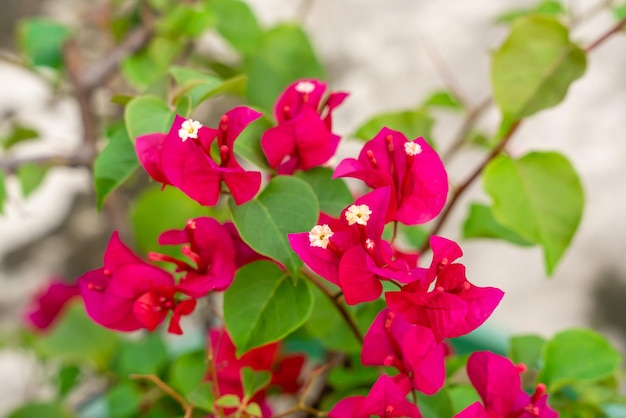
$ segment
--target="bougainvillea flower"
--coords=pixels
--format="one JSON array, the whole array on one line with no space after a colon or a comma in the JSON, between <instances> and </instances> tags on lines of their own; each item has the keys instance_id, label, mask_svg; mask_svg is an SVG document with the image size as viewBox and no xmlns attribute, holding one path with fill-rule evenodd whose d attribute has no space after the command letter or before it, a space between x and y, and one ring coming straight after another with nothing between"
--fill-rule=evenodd
<instances>
[{"instance_id":1,"label":"bougainvillea flower","mask_svg":"<svg viewBox=\"0 0 626 418\"><path fill-rule=\"evenodd\" d=\"M278 126L267 130L263 135L261 141L261 146L270 166L277 169L279 174L292 174L296 169L306 170L325 163L334 155L338 145L340 137L332 132L332 112L347 97L347 93L339 92L332 92L324 99L326 84L316 80L301 80L289 85L279 98L274 109Z\"/></svg>"},{"instance_id":2,"label":"bougainvillea flower","mask_svg":"<svg viewBox=\"0 0 626 418\"><path fill-rule=\"evenodd\" d=\"M80 294L78 286L74 283L70 283L60 279L53 278L33 296L26 309L24 319L29 327L41 330L47 330L61 313L69 301Z\"/></svg>"},{"instance_id":3,"label":"bougainvillea flower","mask_svg":"<svg viewBox=\"0 0 626 418\"><path fill-rule=\"evenodd\" d=\"M274 261L273 260L257 252L244 242L235 226L233 222L226 222L222 225L229 233L233 242L235 250L235 265L237 269L255 261L264 260Z\"/></svg>"},{"instance_id":4,"label":"bougainvillea flower","mask_svg":"<svg viewBox=\"0 0 626 418\"><path fill-rule=\"evenodd\" d=\"M338 402L328 414L328 418L369 418L373 416L386 418L401 417L420 418L421 414L417 406L409 402L406 397L407 392L403 390L395 383L393 379L386 375L381 375L376 382L370 391L367 396L355 396L344 399Z\"/></svg>"},{"instance_id":5,"label":"bougainvillea flower","mask_svg":"<svg viewBox=\"0 0 626 418\"><path fill-rule=\"evenodd\" d=\"M459 418L472 418L476 417L493 418L555 418L559 415L547 405L547 396L545 384L539 384L531 396L522 389L520 374L527 368L522 364L516 366L508 359L490 352L483 351L473 353L470 357L467 364L467 371L469 378L482 400L482 404L478 402L471 405L455 416Z\"/></svg>"},{"instance_id":6,"label":"bougainvillea flower","mask_svg":"<svg viewBox=\"0 0 626 418\"><path fill-rule=\"evenodd\" d=\"M384 218L389 200L390 187L385 187L373 191L361 197L343 211L337 221L325 216L326 222L313 227L309 233L290 234L289 238L292 248L313 271L341 288L348 304L353 304L374 300L382 294L381 280L396 280L404 283L414 280L405 260L393 260L393 249L382 237L385 222Z\"/></svg>"},{"instance_id":7,"label":"bougainvillea flower","mask_svg":"<svg viewBox=\"0 0 626 418\"><path fill-rule=\"evenodd\" d=\"M159 245L175 245L184 244L181 251L193 264L187 263L169 256L156 253L149 253L150 260L171 262L177 265L177 271L187 273L178 284L178 290L195 298L204 297L210 290L222 291L229 287L233 280L236 268L235 259L235 247L231 235L227 229L213 218L204 217L188 220L183 230L171 230L163 232L159 237Z\"/></svg>"},{"instance_id":8,"label":"bougainvillea flower","mask_svg":"<svg viewBox=\"0 0 626 418\"><path fill-rule=\"evenodd\" d=\"M402 386L402 380L409 380L409 387L429 395L433 394L441 388L445 380L444 345L436 342L431 330L425 327L409 324L398 315L386 308L378 314L364 337L363 348L361 354L361 361L365 365L394 367L401 373L393 379Z\"/></svg>"},{"instance_id":9,"label":"bougainvillea flower","mask_svg":"<svg viewBox=\"0 0 626 418\"><path fill-rule=\"evenodd\" d=\"M164 321L169 311L173 312L168 331L177 334L182 333L179 323L181 316L191 314L197 302L193 299L178 300L175 296L177 292L173 276L166 271L143 261L121 242L117 232L114 232L105 251L104 258L104 267L87 272L77 280L88 315L96 322L104 327L120 331L132 331L144 328L152 331Z\"/></svg>"},{"instance_id":10,"label":"bougainvillea flower","mask_svg":"<svg viewBox=\"0 0 626 418\"><path fill-rule=\"evenodd\" d=\"M362 180L371 188L390 186L392 191L386 218L388 222L394 220L409 225L421 224L429 221L439 214L445 204L448 191L447 175L442 162L438 155L422 137L410 142L402 133L384 127L375 137L364 145L358 159L350 158L345 159L337 166L333 177L350 177Z\"/></svg>"},{"instance_id":11,"label":"bougainvillea flower","mask_svg":"<svg viewBox=\"0 0 626 418\"><path fill-rule=\"evenodd\" d=\"M241 204L253 198L260 188L261 180L260 172L245 171L237 161L234 154L234 142L246 126L261 116L261 114L247 107L236 107L221 117L218 129L204 127L198 122L177 115L168 134L149 134L138 137L135 146L139 160L148 173L157 181L175 186L195 200L204 205L211 206L217 204L221 191L221 182L225 183L237 204Z\"/></svg>"},{"instance_id":12,"label":"bougainvillea flower","mask_svg":"<svg viewBox=\"0 0 626 418\"><path fill-rule=\"evenodd\" d=\"M391 292L386 292L386 300L390 308L394 311L400 313L407 322L424 326L432 330L438 342L446 338L457 337L469 333L484 323L498 305L504 294L500 289L489 287L477 287L468 281L465 274L465 266L457 263L449 264L463 254L457 244L444 238L433 236L431 240L431 246L433 250L433 259L429 268L414 275L422 277L402 287L401 291Z\"/></svg>"},{"instance_id":13,"label":"bougainvillea flower","mask_svg":"<svg viewBox=\"0 0 626 418\"><path fill-rule=\"evenodd\" d=\"M303 355L291 355L285 356L280 354L280 343L273 343L250 350L238 359L236 355L236 349L230 337L224 328L210 330L209 339L213 354L215 373L218 382L220 394L234 394L242 397L244 393L241 378L241 370L245 367L249 367L256 371L267 371L271 373L271 379L268 387L261 390L254 395L251 401L259 403L263 408L265 404L266 388L273 387L280 389L282 393L296 393L299 389L298 378L305 359ZM211 380L215 377L210 372L206 379ZM269 411L262 416L271 416Z\"/></svg>"}]
</instances>

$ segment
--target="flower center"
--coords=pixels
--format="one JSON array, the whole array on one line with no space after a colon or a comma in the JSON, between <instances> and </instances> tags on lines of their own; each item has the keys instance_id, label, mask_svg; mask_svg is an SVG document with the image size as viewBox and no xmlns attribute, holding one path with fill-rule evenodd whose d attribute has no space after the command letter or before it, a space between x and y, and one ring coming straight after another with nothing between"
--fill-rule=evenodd
<instances>
[{"instance_id":1,"label":"flower center","mask_svg":"<svg viewBox=\"0 0 626 418\"><path fill-rule=\"evenodd\" d=\"M198 132L202 125L197 121L191 119L187 119L182 123L181 127L178 132L180 138L184 143L187 139L191 138L195 139L198 138Z\"/></svg>"},{"instance_id":2,"label":"flower center","mask_svg":"<svg viewBox=\"0 0 626 418\"><path fill-rule=\"evenodd\" d=\"M415 156L419 154L421 154L422 150L421 146L418 144L414 142L409 141L409 142L404 143L404 149L407 156Z\"/></svg>"},{"instance_id":3,"label":"flower center","mask_svg":"<svg viewBox=\"0 0 626 418\"><path fill-rule=\"evenodd\" d=\"M346 220L347 220L349 225L357 224L365 226L369 220L372 212L368 206L364 204L360 205L351 205L345 213Z\"/></svg>"},{"instance_id":4,"label":"flower center","mask_svg":"<svg viewBox=\"0 0 626 418\"><path fill-rule=\"evenodd\" d=\"M315 87L315 86L312 82L308 81L301 81L295 86L295 90L300 93L305 94L309 94L314 91Z\"/></svg>"},{"instance_id":5,"label":"flower center","mask_svg":"<svg viewBox=\"0 0 626 418\"><path fill-rule=\"evenodd\" d=\"M330 237L334 234L330 227L326 224L322 225L315 225L309 233L310 246L314 247L318 247L326 249L329 243Z\"/></svg>"}]
</instances>

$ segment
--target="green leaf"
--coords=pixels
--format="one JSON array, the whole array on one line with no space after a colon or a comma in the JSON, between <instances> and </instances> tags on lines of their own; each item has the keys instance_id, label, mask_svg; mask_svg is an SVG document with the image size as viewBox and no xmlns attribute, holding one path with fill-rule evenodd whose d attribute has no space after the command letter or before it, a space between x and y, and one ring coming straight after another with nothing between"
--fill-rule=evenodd
<instances>
[{"instance_id":1,"label":"green leaf","mask_svg":"<svg viewBox=\"0 0 626 418\"><path fill-rule=\"evenodd\" d=\"M269 385L271 378L271 373L268 371L255 371L250 367L246 366L241 369L241 379L244 391L244 394L247 399L251 399L257 392Z\"/></svg>"},{"instance_id":2,"label":"green leaf","mask_svg":"<svg viewBox=\"0 0 626 418\"><path fill-rule=\"evenodd\" d=\"M226 394L228 395L223 395L216 401L216 405L229 408L234 408L239 406L240 402L239 396L234 394Z\"/></svg>"},{"instance_id":3,"label":"green leaf","mask_svg":"<svg viewBox=\"0 0 626 418\"><path fill-rule=\"evenodd\" d=\"M135 54L130 56L123 61L121 67L122 73L129 84L139 91L144 91L166 74L168 68L182 48L182 43L176 41L176 40L163 37L155 37L150 42L147 47Z\"/></svg>"},{"instance_id":4,"label":"green leaf","mask_svg":"<svg viewBox=\"0 0 626 418\"><path fill-rule=\"evenodd\" d=\"M448 418L454 416L451 400L447 390L443 388L433 395L429 396L425 395L420 392L417 393L418 403L420 411L424 418Z\"/></svg>"},{"instance_id":5,"label":"green leaf","mask_svg":"<svg viewBox=\"0 0 626 418\"><path fill-rule=\"evenodd\" d=\"M164 101L157 97L153 96L140 96L131 100L126 107L124 116L127 131L129 136L133 142L138 136L150 133L160 132L164 133L168 132L173 122L175 114Z\"/></svg>"},{"instance_id":6,"label":"green leaf","mask_svg":"<svg viewBox=\"0 0 626 418\"><path fill-rule=\"evenodd\" d=\"M563 6L559 1L551 0L545 0L531 8L515 10L504 13L496 18L496 23L503 23L508 24L521 17L533 14L538 14L556 17L564 16L567 12Z\"/></svg>"},{"instance_id":7,"label":"green leaf","mask_svg":"<svg viewBox=\"0 0 626 418\"><path fill-rule=\"evenodd\" d=\"M515 121L529 116L541 110L555 106L563 100L571 83L583 75L586 67L585 52L569 40L568 29L557 20L551 17L534 15L518 19L513 25L510 35L493 56L491 77L495 100L507 119Z\"/></svg>"},{"instance_id":8,"label":"green leaf","mask_svg":"<svg viewBox=\"0 0 626 418\"><path fill-rule=\"evenodd\" d=\"M168 360L167 348L159 334L153 333L144 335L143 339L136 341L125 341L119 349L119 354L114 369L119 375L124 376L132 374L159 374L160 370L167 364Z\"/></svg>"},{"instance_id":9,"label":"green leaf","mask_svg":"<svg viewBox=\"0 0 626 418\"><path fill-rule=\"evenodd\" d=\"M238 356L243 354L252 349L281 339L301 326L311 314L313 302L311 292L306 282L301 280L294 284L287 274L275 264L268 261L259 261L242 267L237 273L234 282L224 295L224 319L226 327L237 349Z\"/></svg>"},{"instance_id":10,"label":"green leaf","mask_svg":"<svg viewBox=\"0 0 626 418\"><path fill-rule=\"evenodd\" d=\"M71 36L71 30L67 27L57 22L42 18L32 18L23 20L19 23L18 30L18 39L21 52L34 66L41 66L59 69L63 66L63 45Z\"/></svg>"},{"instance_id":11,"label":"green leaf","mask_svg":"<svg viewBox=\"0 0 626 418\"><path fill-rule=\"evenodd\" d=\"M441 90L433 93L426 99L423 105L425 107L436 107L445 108L453 110L462 110L463 106L459 102L450 92Z\"/></svg>"},{"instance_id":12,"label":"green leaf","mask_svg":"<svg viewBox=\"0 0 626 418\"><path fill-rule=\"evenodd\" d=\"M475 402L480 401L480 399L474 388L470 385L455 385L450 387L448 391L452 404L454 413L457 414L468 406Z\"/></svg>"},{"instance_id":13,"label":"green leaf","mask_svg":"<svg viewBox=\"0 0 626 418\"><path fill-rule=\"evenodd\" d=\"M317 196L320 207L320 211L328 214L332 216L338 217L344 208L353 203L353 197L345 182L341 179L332 179L333 170L322 167L317 167L308 171L295 173L297 177L307 182Z\"/></svg>"},{"instance_id":14,"label":"green leaf","mask_svg":"<svg viewBox=\"0 0 626 418\"><path fill-rule=\"evenodd\" d=\"M260 407L258 403L254 402L253 402L249 404L248 404L245 410L247 414L248 414L253 417L262 417L262 412Z\"/></svg>"},{"instance_id":15,"label":"green leaf","mask_svg":"<svg viewBox=\"0 0 626 418\"><path fill-rule=\"evenodd\" d=\"M258 22L255 16L247 4L238 0L210 0L210 5L217 18L217 29L221 36L225 39L237 50L243 54L248 54L257 50L261 45L263 35L263 31Z\"/></svg>"},{"instance_id":16,"label":"green leaf","mask_svg":"<svg viewBox=\"0 0 626 418\"><path fill-rule=\"evenodd\" d=\"M432 144L431 131L434 124L434 120L426 109L419 109L415 110L406 110L380 114L372 118L359 127L355 134L356 137L367 141L371 139L384 127L399 131L411 140L420 137L424 137L428 142Z\"/></svg>"},{"instance_id":17,"label":"green leaf","mask_svg":"<svg viewBox=\"0 0 626 418\"><path fill-rule=\"evenodd\" d=\"M185 36L193 38L198 36L215 25L215 17L211 9L203 4L190 4L178 3L172 10L162 16L158 21L157 29L159 33L175 39Z\"/></svg>"},{"instance_id":18,"label":"green leaf","mask_svg":"<svg viewBox=\"0 0 626 418\"><path fill-rule=\"evenodd\" d=\"M202 382L206 373L207 365L206 353L204 351L196 351L182 355L175 360L170 366L168 383L182 395L186 396L197 388Z\"/></svg>"},{"instance_id":19,"label":"green leaf","mask_svg":"<svg viewBox=\"0 0 626 418\"><path fill-rule=\"evenodd\" d=\"M545 341L542 337L535 335L526 335L522 336L511 337L508 353L508 357L515 363L522 363L531 368L538 368L542 350L545 343Z\"/></svg>"},{"instance_id":20,"label":"green leaf","mask_svg":"<svg viewBox=\"0 0 626 418\"><path fill-rule=\"evenodd\" d=\"M39 402L26 404L9 414L7 418L43 418L41 417L50 418L71 418L75 416L69 412L69 410L59 403L54 401L52 402Z\"/></svg>"},{"instance_id":21,"label":"green leaf","mask_svg":"<svg viewBox=\"0 0 626 418\"><path fill-rule=\"evenodd\" d=\"M477 203L473 203L470 207L470 212L463 226L463 239L478 238L493 238L505 240L521 246L530 246L532 244L511 230L501 225L495 218L489 206Z\"/></svg>"},{"instance_id":22,"label":"green leaf","mask_svg":"<svg viewBox=\"0 0 626 418\"><path fill-rule=\"evenodd\" d=\"M0 171L0 213L1 215L4 211L4 205L6 198L6 193L5 180L4 173L1 169Z\"/></svg>"},{"instance_id":23,"label":"green leaf","mask_svg":"<svg viewBox=\"0 0 626 418\"><path fill-rule=\"evenodd\" d=\"M191 98L192 110L200 103L208 98L211 93L219 91L219 88L223 85L224 81L220 78L214 75L197 71L182 67L173 66L168 70L174 78L178 87L177 96L184 94L188 94Z\"/></svg>"},{"instance_id":24,"label":"green leaf","mask_svg":"<svg viewBox=\"0 0 626 418\"><path fill-rule=\"evenodd\" d=\"M613 6L613 13L617 21L621 21L622 19L626 18L626 1L625 1L621 4L620 4Z\"/></svg>"},{"instance_id":25,"label":"green leaf","mask_svg":"<svg viewBox=\"0 0 626 418\"><path fill-rule=\"evenodd\" d=\"M158 236L163 232L170 229L184 229L187 220L201 216L206 216L211 213L209 209L205 208L174 187L168 187L162 190L158 185L145 190L135 201L131 211L131 223L138 248L143 252L156 251L173 256L180 255L180 250L174 246L158 246Z\"/></svg>"},{"instance_id":26,"label":"green leaf","mask_svg":"<svg viewBox=\"0 0 626 418\"><path fill-rule=\"evenodd\" d=\"M133 383L126 381L122 381L106 391L106 397L108 405L109 416L112 418L128 418L134 416L138 413L141 402L141 394Z\"/></svg>"},{"instance_id":27,"label":"green leaf","mask_svg":"<svg viewBox=\"0 0 626 418\"><path fill-rule=\"evenodd\" d=\"M187 394L187 399L196 409L200 409L206 412L214 413L213 391L210 383L204 382L198 386Z\"/></svg>"},{"instance_id":28,"label":"green leaf","mask_svg":"<svg viewBox=\"0 0 626 418\"><path fill-rule=\"evenodd\" d=\"M275 27L263 35L261 47L246 57L244 64L244 72L248 74L247 97L250 104L261 108L267 111L271 110L275 101L284 88L294 81L301 78L315 78L320 79L324 78L322 66L318 60L307 36L300 26L293 24L283 24Z\"/></svg>"},{"instance_id":29,"label":"green leaf","mask_svg":"<svg viewBox=\"0 0 626 418\"><path fill-rule=\"evenodd\" d=\"M79 380L81 369L74 365L63 365L60 369L57 376L57 382L58 386L59 396L63 397L66 395L75 387Z\"/></svg>"},{"instance_id":30,"label":"green leaf","mask_svg":"<svg viewBox=\"0 0 626 418\"><path fill-rule=\"evenodd\" d=\"M119 338L116 333L101 327L88 318L81 302L70 305L62 317L50 332L34 340L35 347L41 355L54 358L59 361L63 361L73 364L85 364L93 363L101 370L107 370L110 359L119 345Z\"/></svg>"},{"instance_id":31,"label":"green leaf","mask_svg":"<svg viewBox=\"0 0 626 418\"><path fill-rule=\"evenodd\" d=\"M49 167L50 166L34 164L23 164L19 166L17 173L21 186L23 196L26 197L33 193L42 183L48 171Z\"/></svg>"},{"instance_id":32,"label":"green leaf","mask_svg":"<svg viewBox=\"0 0 626 418\"><path fill-rule=\"evenodd\" d=\"M103 203L109 195L129 178L139 166L139 163L132 143L124 127L120 126L112 130L108 135L109 141L106 146L96 158L94 165L94 179L98 210L101 210Z\"/></svg>"},{"instance_id":33,"label":"green leaf","mask_svg":"<svg viewBox=\"0 0 626 418\"><path fill-rule=\"evenodd\" d=\"M11 127L11 132L2 138L0 140L3 149L7 150L19 143L39 138L39 132L29 127L14 122Z\"/></svg>"},{"instance_id":34,"label":"green leaf","mask_svg":"<svg viewBox=\"0 0 626 418\"><path fill-rule=\"evenodd\" d=\"M493 200L493 214L499 223L515 232L523 238L532 242L543 246L547 273L551 274L570 242L581 219L584 202L582 186L574 169L565 157L555 152L532 152L515 161L507 156L499 156L488 165L484 172L484 188Z\"/></svg>"},{"instance_id":35,"label":"green leaf","mask_svg":"<svg viewBox=\"0 0 626 418\"><path fill-rule=\"evenodd\" d=\"M316 197L313 191L305 181L291 176L278 176L271 180L263 192L256 198L238 207L233 200L229 200L229 207L231 211L233 220L243 240L258 252L274 259L286 266L293 278L297 278L302 262L291 248L286 234L307 231L317 222L319 210Z\"/></svg>"},{"instance_id":36,"label":"green leaf","mask_svg":"<svg viewBox=\"0 0 626 418\"><path fill-rule=\"evenodd\" d=\"M558 333L545 345L543 353L543 362L544 366L538 377L538 381L545 383L549 392L554 391L558 388L572 381L582 381L591 382L608 377L618 372L623 359L620 353L601 335L589 329L572 329Z\"/></svg>"},{"instance_id":37,"label":"green leaf","mask_svg":"<svg viewBox=\"0 0 626 418\"><path fill-rule=\"evenodd\" d=\"M266 116L262 116L248 125L240 134L234 144L234 150L237 155L242 157L261 169L269 171L270 169L260 144L260 139L264 132L272 126L269 120Z\"/></svg>"}]
</instances>

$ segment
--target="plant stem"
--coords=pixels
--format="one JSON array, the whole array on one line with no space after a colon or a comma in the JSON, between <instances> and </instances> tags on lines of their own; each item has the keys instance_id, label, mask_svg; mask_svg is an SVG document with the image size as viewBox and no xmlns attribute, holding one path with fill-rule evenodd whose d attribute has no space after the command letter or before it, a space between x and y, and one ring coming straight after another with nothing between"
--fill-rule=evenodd
<instances>
[{"instance_id":1,"label":"plant stem","mask_svg":"<svg viewBox=\"0 0 626 418\"><path fill-rule=\"evenodd\" d=\"M193 406L187 403L185 399L172 388L163 381L157 376L153 374L132 374L128 377L131 379L140 380L148 380L153 383L177 402L185 412L184 418L190 418L193 411Z\"/></svg>"},{"instance_id":2,"label":"plant stem","mask_svg":"<svg viewBox=\"0 0 626 418\"><path fill-rule=\"evenodd\" d=\"M624 17L616 24L601 36L586 47L584 49L585 52L588 53L595 49L602 44L608 39L615 34L621 31L626 25L626 17Z\"/></svg>"}]
</instances>

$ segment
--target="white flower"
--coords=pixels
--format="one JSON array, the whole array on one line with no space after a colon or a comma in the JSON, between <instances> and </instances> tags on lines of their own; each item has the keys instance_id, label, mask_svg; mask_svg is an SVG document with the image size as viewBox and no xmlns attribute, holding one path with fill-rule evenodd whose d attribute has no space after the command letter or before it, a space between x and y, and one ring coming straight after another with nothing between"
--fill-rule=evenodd
<instances>
[{"instance_id":1,"label":"white flower","mask_svg":"<svg viewBox=\"0 0 626 418\"><path fill-rule=\"evenodd\" d=\"M356 205L351 205L345 213L346 220L347 220L349 225L354 225L355 223L361 225L366 226L372 212L368 206L363 204L358 206Z\"/></svg>"},{"instance_id":2,"label":"white flower","mask_svg":"<svg viewBox=\"0 0 626 418\"><path fill-rule=\"evenodd\" d=\"M414 156L419 154L423 151L420 145L414 142L408 142L404 143L404 145L405 153L409 156Z\"/></svg>"},{"instance_id":3,"label":"white flower","mask_svg":"<svg viewBox=\"0 0 626 418\"><path fill-rule=\"evenodd\" d=\"M328 245L330 237L334 234L330 227L326 224L322 225L317 225L313 227L309 233L310 246L314 247L318 247L326 249Z\"/></svg>"},{"instance_id":4,"label":"white flower","mask_svg":"<svg viewBox=\"0 0 626 418\"><path fill-rule=\"evenodd\" d=\"M365 243L366 244L366 248L371 251L374 250L375 246L375 242L372 240L368 238Z\"/></svg>"},{"instance_id":5,"label":"white flower","mask_svg":"<svg viewBox=\"0 0 626 418\"><path fill-rule=\"evenodd\" d=\"M198 136L198 132L202 125L197 121L191 119L187 119L182 123L181 127L178 132L179 136L184 143L188 138L192 138L196 139Z\"/></svg>"},{"instance_id":6,"label":"white flower","mask_svg":"<svg viewBox=\"0 0 626 418\"><path fill-rule=\"evenodd\" d=\"M315 87L314 83L313 83L309 81L301 81L295 86L295 90L300 93L307 94L308 94L314 91Z\"/></svg>"}]
</instances>

